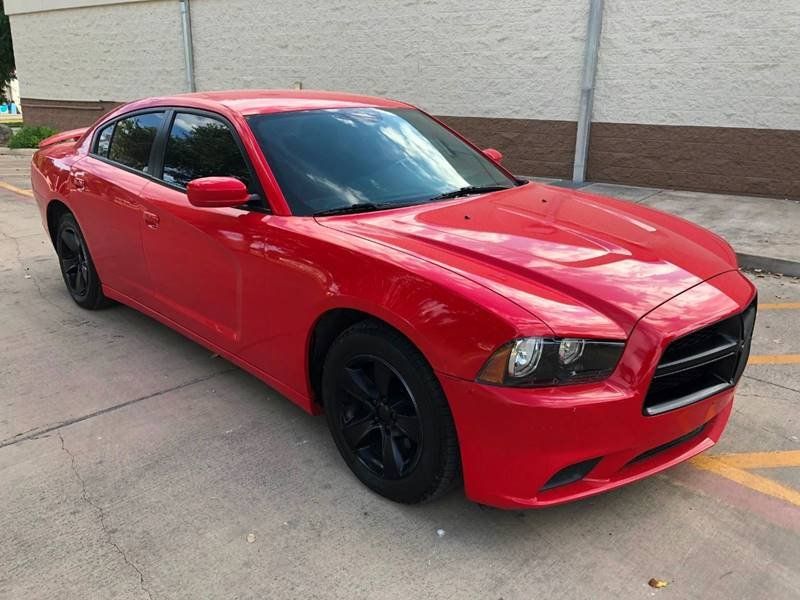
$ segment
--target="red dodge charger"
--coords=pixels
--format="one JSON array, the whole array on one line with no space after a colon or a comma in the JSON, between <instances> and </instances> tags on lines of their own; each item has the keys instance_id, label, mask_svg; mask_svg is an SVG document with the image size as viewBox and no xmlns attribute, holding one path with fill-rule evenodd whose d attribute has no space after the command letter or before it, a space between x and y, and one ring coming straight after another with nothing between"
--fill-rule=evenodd
<instances>
[{"instance_id":1,"label":"red dodge charger","mask_svg":"<svg viewBox=\"0 0 800 600\"><path fill-rule=\"evenodd\" d=\"M234 91L148 99L121 106L88 129L61 133L43 142L32 163L33 190L71 297L81 308L98 309L113 299L148 314L256 375L310 413L324 413L337 448L354 474L369 488L395 501L413 503L437 498L462 479L469 499L500 507L546 506L589 496L653 474L711 447L719 438L731 412L734 388L747 362L756 309L754 287L738 270L734 252L724 240L692 223L638 205L518 179L501 166L498 150L482 150L428 114L402 102L336 93L289 91Z\"/></svg>"}]
</instances>

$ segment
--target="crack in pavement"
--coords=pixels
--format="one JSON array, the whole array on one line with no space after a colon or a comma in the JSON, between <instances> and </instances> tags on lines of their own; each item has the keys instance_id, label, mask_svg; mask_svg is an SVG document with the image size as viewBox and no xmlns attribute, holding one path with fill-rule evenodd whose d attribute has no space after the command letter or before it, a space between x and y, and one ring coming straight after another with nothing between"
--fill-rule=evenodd
<instances>
[{"instance_id":1,"label":"crack in pavement","mask_svg":"<svg viewBox=\"0 0 800 600\"><path fill-rule=\"evenodd\" d=\"M766 384L781 388L785 390L790 391L797 393L800 393L800 389L798 389L780 384L749 375L743 375L744 378L760 382Z\"/></svg>"},{"instance_id":2,"label":"crack in pavement","mask_svg":"<svg viewBox=\"0 0 800 600\"><path fill-rule=\"evenodd\" d=\"M161 390L92 412L88 414L41 427L37 427L15 435L0 442L0 449L31 439L37 439L46 434L71 425L120 409L142 401L156 397L209 380L217 376L237 371L238 367L232 367Z\"/></svg>"},{"instance_id":3,"label":"crack in pavement","mask_svg":"<svg viewBox=\"0 0 800 600\"><path fill-rule=\"evenodd\" d=\"M72 470L81 488L81 497L84 502L96 510L99 516L99 523L105 538L106 543L115 549L127 565L128 565L138 574L140 587L150 600L154 600L152 594L145 584L145 579L141 569L134 564L128 557L124 550L114 541L106 525L106 518L104 509L99 505L91 500L87 494L86 485L77 468L75 455L66 447L64 439L60 432L58 434L61 444L61 449L70 457Z\"/></svg>"},{"instance_id":4,"label":"crack in pavement","mask_svg":"<svg viewBox=\"0 0 800 600\"><path fill-rule=\"evenodd\" d=\"M38 237L42 237L42 233L34 233L18 236L13 236L6 233L0 230L0 238L19 241L22 240L26 240L30 238Z\"/></svg>"},{"instance_id":5,"label":"crack in pavement","mask_svg":"<svg viewBox=\"0 0 800 600\"><path fill-rule=\"evenodd\" d=\"M634 203L639 204L640 204L646 200L648 200L664 192L666 190L660 189L659 189L650 194L647 195L635 201Z\"/></svg>"},{"instance_id":6,"label":"crack in pavement","mask_svg":"<svg viewBox=\"0 0 800 600\"><path fill-rule=\"evenodd\" d=\"M32 281L38 293L38 296L45 302L59 311L65 314L71 314L65 308L45 296L43 292L37 277L23 261L21 247L18 238L7 236L12 240L16 247L16 259L23 271L23 274L28 276Z\"/></svg>"}]
</instances>

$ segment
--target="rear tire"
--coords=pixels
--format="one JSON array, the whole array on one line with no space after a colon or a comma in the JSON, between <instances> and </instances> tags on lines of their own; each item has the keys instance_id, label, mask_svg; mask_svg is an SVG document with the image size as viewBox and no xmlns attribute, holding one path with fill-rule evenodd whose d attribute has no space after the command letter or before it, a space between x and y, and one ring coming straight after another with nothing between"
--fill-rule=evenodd
<instances>
[{"instance_id":1,"label":"rear tire","mask_svg":"<svg viewBox=\"0 0 800 600\"><path fill-rule=\"evenodd\" d=\"M335 340L326 357L322 377L322 394L328 425L339 452L354 474L368 487L379 494L396 502L411 504L433 500L448 492L460 478L460 461L456 432L449 406L436 376L420 352L402 335L376 322L366 321L350 327Z\"/></svg>"},{"instance_id":2,"label":"rear tire","mask_svg":"<svg viewBox=\"0 0 800 600\"><path fill-rule=\"evenodd\" d=\"M95 310L109 305L110 301L103 294L100 280L93 263L83 234L74 216L66 211L59 219L56 231L55 244L63 279L68 290L73 299L80 307L90 310Z\"/></svg>"}]
</instances>

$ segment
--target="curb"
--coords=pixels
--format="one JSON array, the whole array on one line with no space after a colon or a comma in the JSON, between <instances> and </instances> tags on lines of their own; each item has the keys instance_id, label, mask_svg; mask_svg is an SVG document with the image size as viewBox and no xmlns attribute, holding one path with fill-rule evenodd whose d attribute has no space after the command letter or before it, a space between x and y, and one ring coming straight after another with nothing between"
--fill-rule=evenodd
<instances>
[{"instance_id":1,"label":"curb","mask_svg":"<svg viewBox=\"0 0 800 600\"><path fill-rule=\"evenodd\" d=\"M38 150L33 148L25 148L13 149L5 147L0 147L0 155L19 156L31 156Z\"/></svg>"},{"instance_id":2,"label":"curb","mask_svg":"<svg viewBox=\"0 0 800 600\"><path fill-rule=\"evenodd\" d=\"M782 259L761 256L737 252L736 255L741 268L750 270L757 269L771 273L800 278L800 262Z\"/></svg>"}]
</instances>

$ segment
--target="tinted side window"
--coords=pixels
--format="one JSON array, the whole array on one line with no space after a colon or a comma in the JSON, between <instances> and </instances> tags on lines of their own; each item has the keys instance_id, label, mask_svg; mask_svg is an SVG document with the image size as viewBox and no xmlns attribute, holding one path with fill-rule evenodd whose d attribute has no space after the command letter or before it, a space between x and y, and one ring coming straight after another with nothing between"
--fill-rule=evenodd
<instances>
[{"instance_id":1,"label":"tinted side window","mask_svg":"<svg viewBox=\"0 0 800 600\"><path fill-rule=\"evenodd\" d=\"M114 123L111 124L104 127L100 132L97 139L97 143L95 153L100 156L104 157L108 156L109 147L114 129Z\"/></svg>"},{"instance_id":2,"label":"tinted side window","mask_svg":"<svg viewBox=\"0 0 800 600\"><path fill-rule=\"evenodd\" d=\"M110 145L108 157L112 160L126 166L143 172L147 172L151 149L157 133L164 119L164 113L147 113L118 121Z\"/></svg>"},{"instance_id":3,"label":"tinted side window","mask_svg":"<svg viewBox=\"0 0 800 600\"><path fill-rule=\"evenodd\" d=\"M227 176L239 178L250 188L251 180L249 169L231 131L226 124L216 119L188 113L177 113L172 126L165 153L163 177L164 181L184 187L191 180L203 177L218 176Z\"/></svg>"}]
</instances>

